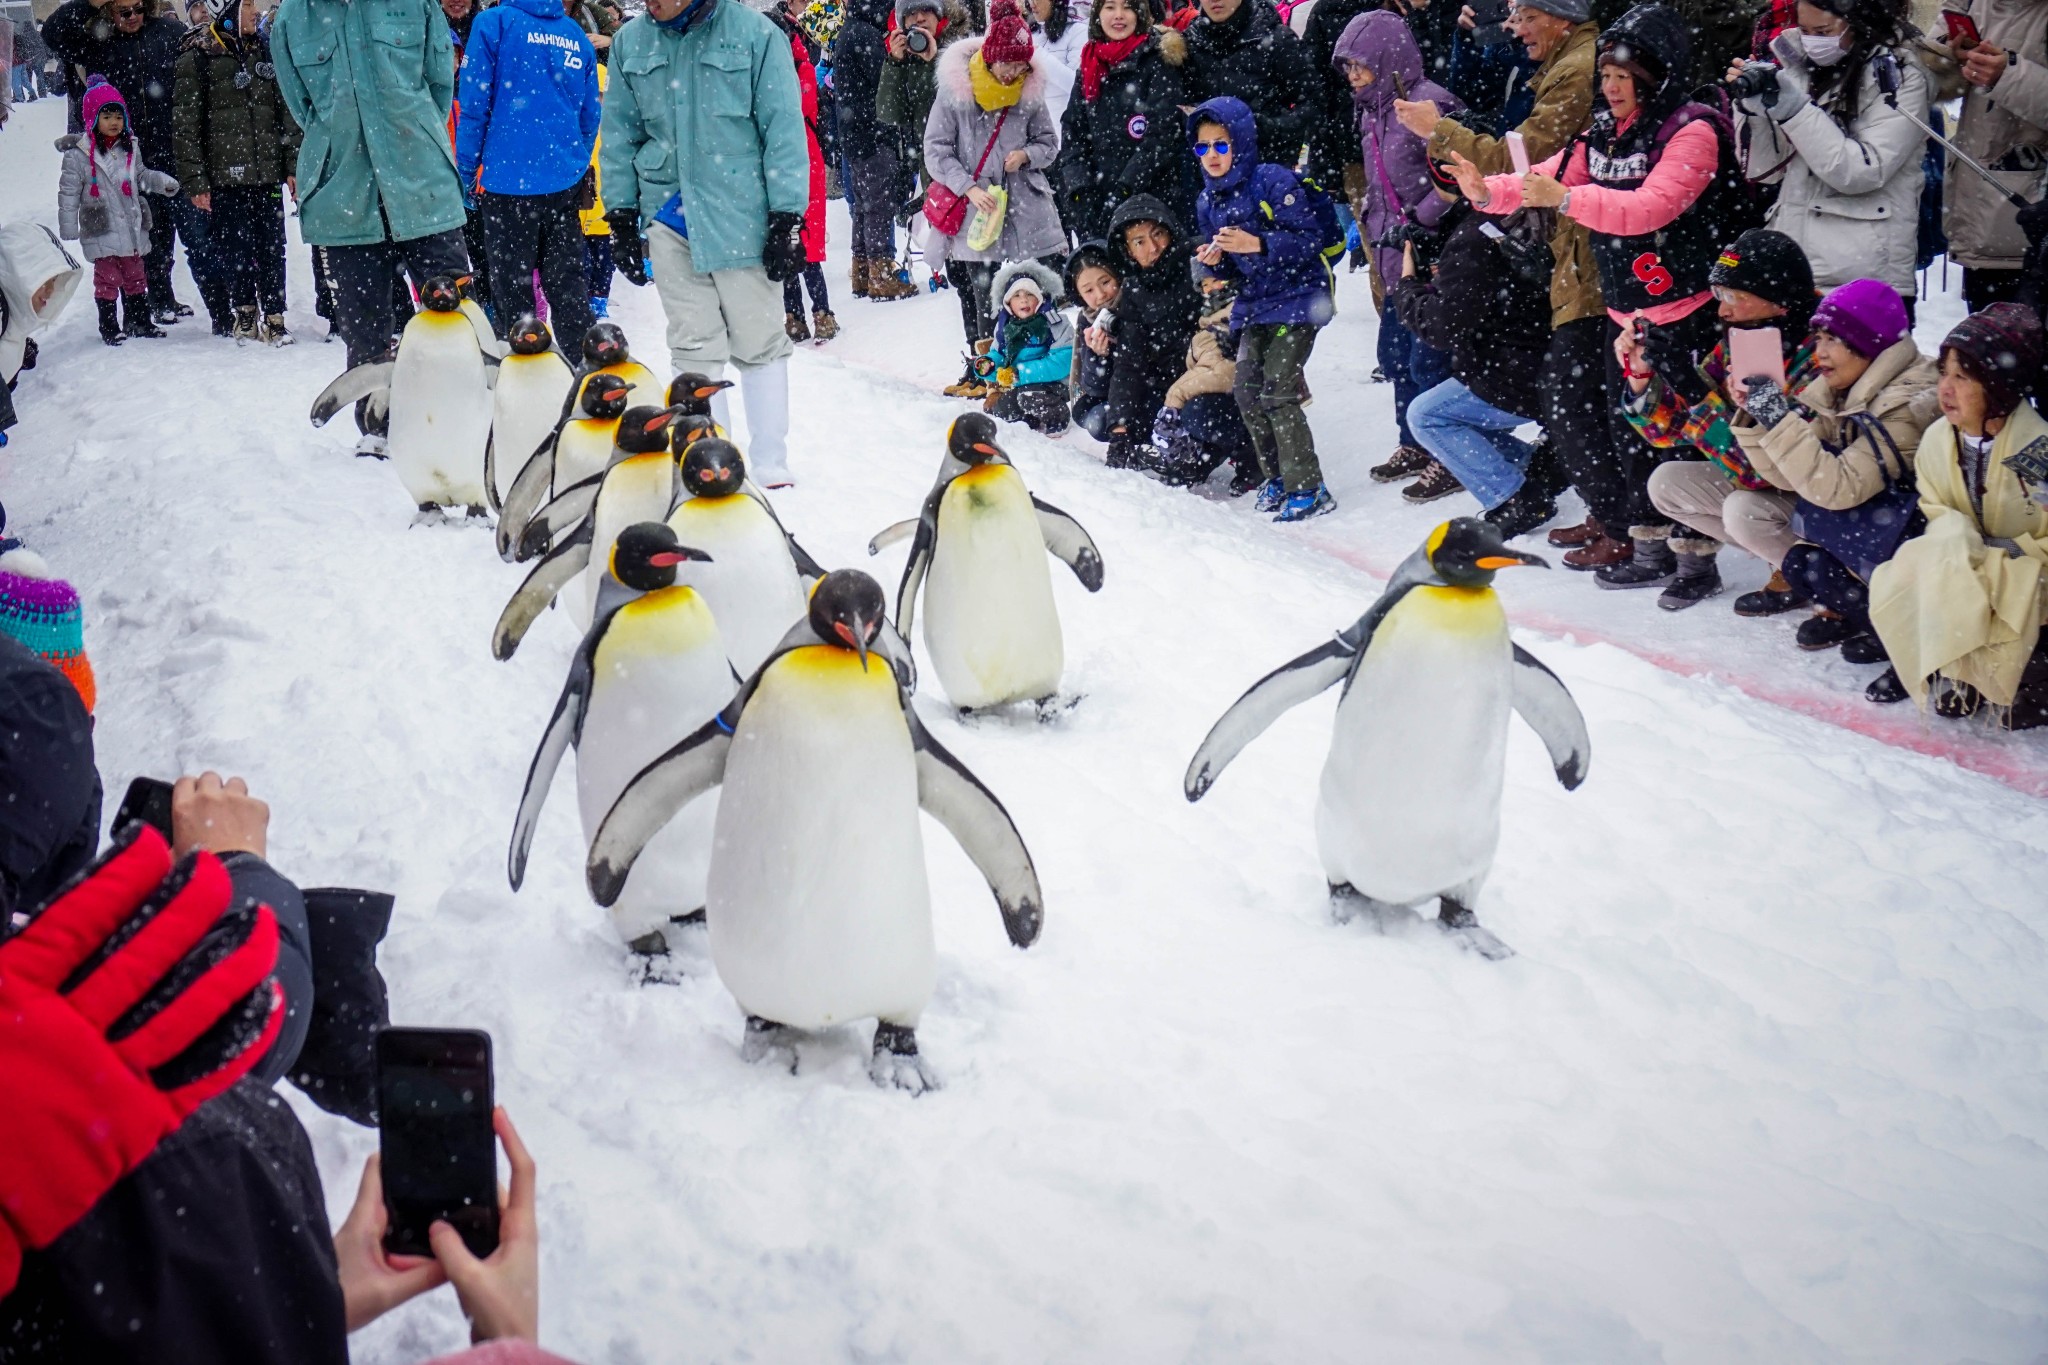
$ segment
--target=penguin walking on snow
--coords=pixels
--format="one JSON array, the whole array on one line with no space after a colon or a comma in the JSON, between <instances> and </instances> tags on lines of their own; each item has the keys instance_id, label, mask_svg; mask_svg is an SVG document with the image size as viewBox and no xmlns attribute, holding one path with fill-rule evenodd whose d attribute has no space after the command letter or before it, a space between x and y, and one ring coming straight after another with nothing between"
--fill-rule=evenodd
<instances>
[{"instance_id":1,"label":"penguin walking on snow","mask_svg":"<svg viewBox=\"0 0 2048 1365\"><path fill-rule=\"evenodd\" d=\"M628 406L659 406L663 404L661 382L652 370L632 357L627 338L617 323L601 320L586 332L582 348L583 363L579 368L579 379L595 373L625 379L630 389Z\"/></svg>"},{"instance_id":2,"label":"penguin walking on snow","mask_svg":"<svg viewBox=\"0 0 2048 1365\"><path fill-rule=\"evenodd\" d=\"M557 705L530 766L508 855L508 878L515 891L522 885L535 827L563 752L573 746L577 752L578 802L586 840L635 775L725 707L737 685L712 614L700 595L677 581L676 565L705 558L701 551L681 545L660 521L626 527L608 558L599 613L574 656ZM634 951L652 955L667 952L666 927L702 914L715 810L713 803L700 803L668 824L649 841L610 908L616 927Z\"/></svg>"},{"instance_id":3,"label":"penguin walking on snow","mask_svg":"<svg viewBox=\"0 0 2048 1365\"><path fill-rule=\"evenodd\" d=\"M728 441L710 437L684 445L678 435L678 448L683 450L679 480L683 495L666 520L684 542L703 547L712 558L687 566L687 580L703 594L717 617L736 671L751 676L806 612L805 584L825 576L825 571L784 528L766 496L749 480L742 453Z\"/></svg>"},{"instance_id":4,"label":"penguin walking on snow","mask_svg":"<svg viewBox=\"0 0 2048 1365\"><path fill-rule=\"evenodd\" d=\"M632 388L622 376L597 372L577 380L575 407L530 454L505 495L495 539L502 560L513 563L530 557L525 539L526 528L552 492L560 492L604 470L610 464L620 419L626 411Z\"/></svg>"},{"instance_id":5,"label":"penguin walking on snow","mask_svg":"<svg viewBox=\"0 0 2048 1365\"><path fill-rule=\"evenodd\" d=\"M676 469L669 442L677 417L673 410L639 407L628 410L615 424L613 460L604 470L571 486L530 519L524 538L525 547L552 542L552 549L536 564L503 610L493 634L493 656L501 661L512 656L536 617L581 577L588 588L571 591L565 608L579 630L588 628L594 618L613 544L623 528L642 521L662 522L672 506L676 488ZM600 503L606 509L601 520L596 513Z\"/></svg>"},{"instance_id":6,"label":"penguin walking on snow","mask_svg":"<svg viewBox=\"0 0 2048 1365\"><path fill-rule=\"evenodd\" d=\"M1200 800L1230 760L1286 710L1337 684L1343 684L1315 814L1318 845L1338 914L1345 920L1362 909L1385 921L1389 912L1437 899L1441 928L1489 959L1510 956L1512 951L1476 922L1472 908L1496 853L1509 711L1518 711L1544 741L1561 784L1569 791L1582 783L1591 757L1588 735L1576 702L1555 675L1513 641L1491 579L1499 569L1548 562L1505 547L1495 526L1474 517L1442 524L1396 571L1383 594L1354 626L1263 678L1224 714L1203 742L1184 777L1187 800Z\"/></svg>"},{"instance_id":7,"label":"penguin walking on snow","mask_svg":"<svg viewBox=\"0 0 2048 1365\"><path fill-rule=\"evenodd\" d=\"M510 353L500 362L494 387L491 429L485 452L485 489L493 511L502 509L502 495L498 483L499 456L502 451L509 459L523 461L556 427L575 380L569 363L553 348L553 338L546 324L530 313L520 317L509 336Z\"/></svg>"},{"instance_id":8,"label":"penguin walking on snow","mask_svg":"<svg viewBox=\"0 0 2048 1365\"><path fill-rule=\"evenodd\" d=\"M957 838L995 892L1009 937L1020 948L1034 943L1042 925L1042 898L1032 861L1003 805L925 731L910 703L911 675L907 648L885 621L883 590L866 574L843 570L826 575L813 591L808 613L719 715L651 764L629 784L599 828L587 863L591 893L602 905L616 901L642 847L694 798L721 787L706 897L711 952L718 973L748 1016L747 1055L753 1059L790 1044L787 1030L821 1028L876 1017L871 1074L877 1081L920 1093L937 1083L918 1055L914 1030L936 982L933 930L918 811L927 810Z\"/></svg>"},{"instance_id":9,"label":"penguin walking on snow","mask_svg":"<svg viewBox=\"0 0 2048 1365\"><path fill-rule=\"evenodd\" d=\"M949 479L943 476L925 502L897 598L898 628L909 631L920 586L925 600L925 639L935 669L950 701L962 710L980 710L1024 699L1048 705L1057 691L1064 665L1063 642L1045 557L1047 551L1067 563L1090 593L1101 589L1104 564L1089 534L1065 513L1035 498L994 440L995 422L984 414L970 413L957 419L949 435L949 453L957 450L966 467Z\"/></svg>"},{"instance_id":10,"label":"penguin walking on snow","mask_svg":"<svg viewBox=\"0 0 2048 1365\"><path fill-rule=\"evenodd\" d=\"M344 407L382 391L388 393L386 455L421 513L438 513L447 508L464 508L472 517L483 518L490 498L484 484L484 454L492 417L491 370L498 358L485 350L454 280L439 275L426 281L420 291L421 309L405 324L394 359L356 366L332 382L315 401L310 415L314 427L321 427Z\"/></svg>"},{"instance_id":11,"label":"penguin walking on snow","mask_svg":"<svg viewBox=\"0 0 2048 1365\"><path fill-rule=\"evenodd\" d=\"M965 456L977 440L992 440L997 429L993 419L969 423L963 419L954 422L948 431L947 446L931 491L941 490L956 477L967 470L972 462ZM867 547L871 556L879 554L882 550L914 536L921 518L913 517L893 524L874 536Z\"/></svg>"}]
</instances>

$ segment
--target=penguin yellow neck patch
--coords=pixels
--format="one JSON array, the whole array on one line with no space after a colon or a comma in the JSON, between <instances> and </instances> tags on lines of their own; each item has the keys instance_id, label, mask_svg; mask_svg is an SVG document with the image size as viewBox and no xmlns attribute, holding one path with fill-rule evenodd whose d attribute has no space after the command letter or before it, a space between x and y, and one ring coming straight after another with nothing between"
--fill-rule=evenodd
<instances>
[{"instance_id":1,"label":"penguin yellow neck patch","mask_svg":"<svg viewBox=\"0 0 2048 1365\"><path fill-rule=\"evenodd\" d=\"M826 645L812 645L798 648L782 656L774 666L774 670L810 681L826 682L836 688L887 688L893 693L896 685L894 674L887 660L870 651L865 670L857 653L849 649Z\"/></svg>"}]
</instances>

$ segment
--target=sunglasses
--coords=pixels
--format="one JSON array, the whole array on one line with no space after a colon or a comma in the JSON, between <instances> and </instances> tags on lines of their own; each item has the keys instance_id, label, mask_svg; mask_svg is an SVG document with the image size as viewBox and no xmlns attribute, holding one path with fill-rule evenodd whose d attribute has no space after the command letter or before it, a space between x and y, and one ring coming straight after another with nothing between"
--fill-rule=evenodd
<instances>
[{"instance_id":1,"label":"sunglasses","mask_svg":"<svg viewBox=\"0 0 2048 1365\"><path fill-rule=\"evenodd\" d=\"M1231 144L1226 140L1219 140L1212 143L1198 142L1193 145L1196 156L1206 156L1213 153L1220 155L1229 155L1231 151Z\"/></svg>"},{"instance_id":2,"label":"sunglasses","mask_svg":"<svg viewBox=\"0 0 2048 1365\"><path fill-rule=\"evenodd\" d=\"M110 12L112 17L117 20L141 17L145 14L145 8L140 6L114 8Z\"/></svg>"}]
</instances>

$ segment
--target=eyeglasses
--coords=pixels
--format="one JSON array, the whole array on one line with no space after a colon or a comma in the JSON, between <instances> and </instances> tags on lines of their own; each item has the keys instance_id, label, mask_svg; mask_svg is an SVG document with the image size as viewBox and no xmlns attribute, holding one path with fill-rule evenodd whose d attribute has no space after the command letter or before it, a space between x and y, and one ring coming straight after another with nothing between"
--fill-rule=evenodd
<instances>
[{"instance_id":1,"label":"eyeglasses","mask_svg":"<svg viewBox=\"0 0 2048 1365\"><path fill-rule=\"evenodd\" d=\"M1231 151L1231 144L1226 140L1221 140L1211 143L1197 142L1194 146L1194 150L1197 156L1206 156L1212 153L1219 155L1229 155Z\"/></svg>"},{"instance_id":2,"label":"eyeglasses","mask_svg":"<svg viewBox=\"0 0 2048 1365\"><path fill-rule=\"evenodd\" d=\"M140 17L145 14L145 6L127 6L112 9L110 13L114 19L119 20Z\"/></svg>"}]
</instances>

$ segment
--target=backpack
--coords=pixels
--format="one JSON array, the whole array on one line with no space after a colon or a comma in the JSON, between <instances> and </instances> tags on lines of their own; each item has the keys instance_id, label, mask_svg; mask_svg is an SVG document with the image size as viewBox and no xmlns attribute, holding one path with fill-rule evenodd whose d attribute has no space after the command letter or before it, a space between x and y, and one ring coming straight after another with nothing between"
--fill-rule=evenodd
<instances>
[{"instance_id":1,"label":"backpack","mask_svg":"<svg viewBox=\"0 0 2048 1365\"><path fill-rule=\"evenodd\" d=\"M1347 250L1347 233L1333 197L1308 175L1297 175L1297 179L1315 223L1319 255L1327 267L1343 259Z\"/></svg>"}]
</instances>

